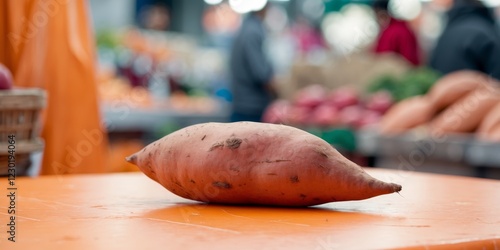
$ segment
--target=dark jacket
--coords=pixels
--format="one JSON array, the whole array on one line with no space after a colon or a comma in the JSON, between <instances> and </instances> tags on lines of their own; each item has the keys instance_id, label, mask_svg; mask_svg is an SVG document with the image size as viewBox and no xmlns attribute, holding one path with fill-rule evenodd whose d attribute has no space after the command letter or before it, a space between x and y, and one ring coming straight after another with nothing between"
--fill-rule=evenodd
<instances>
[{"instance_id":1,"label":"dark jacket","mask_svg":"<svg viewBox=\"0 0 500 250\"><path fill-rule=\"evenodd\" d=\"M233 109L236 113L248 115L261 115L272 99L271 96L266 89L265 85L269 83L273 75L273 70L268 58L264 55L263 45L265 38L265 29L261 20L253 14L249 14L242 24L239 32L235 38L230 56L229 65L231 76L233 99Z\"/></svg>"},{"instance_id":2,"label":"dark jacket","mask_svg":"<svg viewBox=\"0 0 500 250\"><path fill-rule=\"evenodd\" d=\"M496 25L495 19L490 9L485 7L462 0L456 0L454 5L448 13L448 23L437 43L430 61L430 66L441 73L446 74L455 71L465 69L477 70L485 73L497 79L500 79L500 33Z\"/></svg>"}]
</instances>

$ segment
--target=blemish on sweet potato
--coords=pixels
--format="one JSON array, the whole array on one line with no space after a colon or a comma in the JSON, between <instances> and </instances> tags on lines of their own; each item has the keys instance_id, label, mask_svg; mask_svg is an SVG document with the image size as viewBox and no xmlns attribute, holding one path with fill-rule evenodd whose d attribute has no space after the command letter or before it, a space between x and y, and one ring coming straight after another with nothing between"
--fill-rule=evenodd
<instances>
[{"instance_id":1,"label":"blemish on sweet potato","mask_svg":"<svg viewBox=\"0 0 500 250\"><path fill-rule=\"evenodd\" d=\"M147 168L151 173L156 174L156 173L153 167L152 166L151 162L148 162L146 165Z\"/></svg>"},{"instance_id":2,"label":"blemish on sweet potato","mask_svg":"<svg viewBox=\"0 0 500 250\"><path fill-rule=\"evenodd\" d=\"M326 167L323 165L322 164L318 164L317 167L321 169L324 173L329 173L331 169L327 167Z\"/></svg>"},{"instance_id":3,"label":"blemish on sweet potato","mask_svg":"<svg viewBox=\"0 0 500 250\"><path fill-rule=\"evenodd\" d=\"M232 166L229 168L231 171L238 172L239 174L240 171L238 167L236 166Z\"/></svg>"},{"instance_id":4,"label":"blemish on sweet potato","mask_svg":"<svg viewBox=\"0 0 500 250\"><path fill-rule=\"evenodd\" d=\"M308 195L302 194L298 195L301 197L299 198L305 199L307 196Z\"/></svg>"},{"instance_id":5,"label":"blemish on sweet potato","mask_svg":"<svg viewBox=\"0 0 500 250\"><path fill-rule=\"evenodd\" d=\"M206 137L206 135L205 135L201 138L202 142Z\"/></svg>"},{"instance_id":6,"label":"blemish on sweet potato","mask_svg":"<svg viewBox=\"0 0 500 250\"><path fill-rule=\"evenodd\" d=\"M224 147L224 143L220 142L217 142L215 143L210 147L209 151L212 151L218 148L222 148Z\"/></svg>"},{"instance_id":7,"label":"blemish on sweet potato","mask_svg":"<svg viewBox=\"0 0 500 250\"><path fill-rule=\"evenodd\" d=\"M230 189L232 187L231 184L227 183L227 182L216 181L211 184L215 187L216 187L224 189Z\"/></svg>"},{"instance_id":8,"label":"blemish on sweet potato","mask_svg":"<svg viewBox=\"0 0 500 250\"><path fill-rule=\"evenodd\" d=\"M196 182L192 179L190 179L190 181L191 183L196 184Z\"/></svg>"},{"instance_id":9,"label":"blemish on sweet potato","mask_svg":"<svg viewBox=\"0 0 500 250\"><path fill-rule=\"evenodd\" d=\"M226 140L226 147L230 148L231 149L237 149L240 145L242 142L242 140L238 138L233 137Z\"/></svg>"},{"instance_id":10,"label":"blemish on sweet potato","mask_svg":"<svg viewBox=\"0 0 500 250\"><path fill-rule=\"evenodd\" d=\"M276 173L269 173L266 175L273 175L274 176L278 174Z\"/></svg>"},{"instance_id":11,"label":"blemish on sweet potato","mask_svg":"<svg viewBox=\"0 0 500 250\"><path fill-rule=\"evenodd\" d=\"M321 148L317 148L313 150L320 155L325 158L328 158L328 156L326 152L325 153L325 149Z\"/></svg>"},{"instance_id":12,"label":"blemish on sweet potato","mask_svg":"<svg viewBox=\"0 0 500 250\"><path fill-rule=\"evenodd\" d=\"M293 183L298 183L299 181L299 177L296 175L290 177L290 181Z\"/></svg>"},{"instance_id":13,"label":"blemish on sweet potato","mask_svg":"<svg viewBox=\"0 0 500 250\"><path fill-rule=\"evenodd\" d=\"M280 159L276 160L271 160L267 159L264 161L252 161L249 163L275 163L286 162L290 162L291 160Z\"/></svg>"}]
</instances>

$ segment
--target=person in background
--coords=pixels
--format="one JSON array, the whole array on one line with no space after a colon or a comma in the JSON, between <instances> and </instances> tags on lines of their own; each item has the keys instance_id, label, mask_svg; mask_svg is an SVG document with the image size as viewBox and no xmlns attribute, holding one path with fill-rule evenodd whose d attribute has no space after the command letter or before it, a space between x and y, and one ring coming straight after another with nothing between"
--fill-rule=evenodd
<instances>
[{"instance_id":1,"label":"person in background","mask_svg":"<svg viewBox=\"0 0 500 250\"><path fill-rule=\"evenodd\" d=\"M430 67L443 74L466 69L481 71L497 79L500 79L500 32L496 25L495 18L492 11L486 7L478 0L436 0L434 3L448 10L447 14L448 18L446 27L439 38L431 56Z\"/></svg>"},{"instance_id":2,"label":"person in background","mask_svg":"<svg viewBox=\"0 0 500 250\"><path fill-rule=\"evenodd\" d=\"M413 65L417 67L420 63L420 48L415 34L409 26L407 22L402 20L399 20L391 16L388 9L389 0L376 0L372 6L376 15L377 20L380 26L381 31L375 45L374 52L377 54L392 52L400 55Z\"/></svg>"},{"instance_id":3,"label":"person in background","mask_svg":"<svg viewBox=\"0 0 500 250\"><path fill-rule=\"evenodd\" d=\"M267 4L262 10L249 13L243 22L239 30L234 39L229 60L229 66L233 97L233 111L231 117L231 121L261 121L263 112L270 103L276 94L273 82L274 72L271 64L264 51L263 45L266 37L266 33L263 21L268 7Z\"/></svg>"}]
</instances>

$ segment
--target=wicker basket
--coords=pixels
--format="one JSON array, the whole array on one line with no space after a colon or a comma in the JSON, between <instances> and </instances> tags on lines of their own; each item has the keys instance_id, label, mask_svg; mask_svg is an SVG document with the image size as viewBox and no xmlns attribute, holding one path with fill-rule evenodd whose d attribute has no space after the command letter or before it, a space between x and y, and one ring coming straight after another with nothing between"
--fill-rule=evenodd
<instances>
[{"instance_id":1,"label":"wicker basket","mask_svg":"<svg viewBox=\"0 0 500 250\"><path fill-rule=\"evenodd\" d=\"M24 175L29 166L29 156L31 152L42 150L44 145L42 140L39 137L39 127L40 113L46 102L46 96L45 91L38 89L15 89L11 90L4 90L0 91L0 176L4 176L8 174L8 159L9 135L15 135L16 175Z\"/></svg>"}]
</instances>

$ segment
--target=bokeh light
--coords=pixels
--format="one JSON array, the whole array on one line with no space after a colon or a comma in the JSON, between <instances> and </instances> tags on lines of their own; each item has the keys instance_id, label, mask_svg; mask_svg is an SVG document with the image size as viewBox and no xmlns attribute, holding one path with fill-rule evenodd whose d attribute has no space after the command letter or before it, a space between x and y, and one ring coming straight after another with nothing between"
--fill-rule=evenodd
<instances>
[{"instance_id":1,"label":"bokeh light","mask_svg":"<svg viewBox=\"0 0 500 250\"><path fill-rule=\"evenodd\" d=\"M204 0L204 2L210 5L215 5L219 4L224 0Z\"/></svg>"},{"instance_id":2,"label":"bokeh light","mask_svg":"<svg viewBox=\"0 0 500 250\"><path fill-rule=\"evenodd\" d=\"M288 24L288 16L284 7L278 5L274 5L269 8L264 21L267 27L273 32L277 32L281 31L285 29L287 24Z\"/></svg>"},{"instance_id":3,"label":"bokeh light","mask_svg":"<svg viewBox=\"0 0 500 250\"><path fill-rule=\"evenodd\" d=\"M268 1L266 0L229 0L229 3L232 9L236 12L242 14L247 13L253 11L258 11L264 8Z\"/></svg>"},{"instance_id":4,"label":"bokeh light","mask_svg":"<svg viewBox=\"0 0 500 250\"><path fill-rule=\"evenodd\" d=\"M418 0L390 0L389 3L389 10L396 18L404 20L411 20L415 18L421 13L422 7L422 3Z\"/></svg>"},{"instance_id":5,"label":"bokeh light","mask_svg":"<svg viewBox=\"0 0 500 250\"><path fill-rule=\"evenodd\" d=\"M373 12L370 7L364 5L354 4L348 4L342 8L340 12L327 14L324 19L321 26L326 40L328 43L337 53L345 55L363 48L374 41L378 33L379 29L374 16Z\"/></svg>"},{"instance_id":6,"label":"bokeh light","mask_svg":"<svg viewBox=\"0 0 500 250\"><path fill-rule=\"evenodd\" d=\"M312 20L316 20L321 18L323 16L325 9L324 2L321 0L304 0L302 4L302 10L305 16Z\"/></svg>"},{"instance_id":7,"label":"bokeh light","mask_svg":"<svg viewBox=\"0 0 500 250\"><path fill-rule=\"evenodd\" d=\"M483 0L483 2L484 2L486 6L491 7L499 7L500 5L500 0Z\"/></svg>"}]
</instances>

